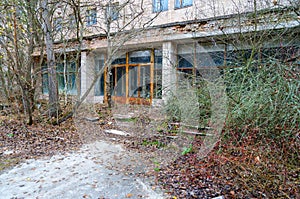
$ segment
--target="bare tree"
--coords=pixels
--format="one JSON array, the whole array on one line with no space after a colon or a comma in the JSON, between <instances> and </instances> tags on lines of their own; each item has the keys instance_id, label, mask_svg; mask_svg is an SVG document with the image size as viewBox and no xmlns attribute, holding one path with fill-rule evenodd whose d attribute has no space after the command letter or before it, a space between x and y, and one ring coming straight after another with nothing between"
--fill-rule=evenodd
<instances>
[{"instance_id":1,"label":"bare tree","mask_svg":"<svg viewBox=\"0 0 300 199\"><path fill-rule=\"evenodd\" d=\"M49 9L49 2L48 0L44 0L41 2L42 16L42 26L45 36L45 40L47 59L48 77L49 99L49 117L53 117L57 116L60 109L59 102L58 89L56 75L56 66L55 55L53 46L53 42L52 25L50 19L52 14L53 14Z\"/></svg>"},{"instance_id":2,"label":"bare tree","mask_svg":"<svg viewBox=\"0 0 300 199\"><path fill-rule=\"evenodd\" d=\"M33 124L33 118L32 114L34 109L35 91L36 68L34 67L32 54L34 49L34 45L38 42L39 27L34 13L37 1L2 1L1 8L1 13L3 17L0 23L3 25L0 31L1 38L0 41L0 47L3 52L4 64L6 68L8 76L6 78L2 78L3 82L7 82L12 87L6 90L7 95L10 95L14 92L18 93L20 88L21 102L28 118L28 124ZM9 89L13 89L14 91L9 93ZM11 96L7 96L11 99Z\"/></svg>"},{"instance_id":3,"label":"bare tree","mask_svg":"<svg viewBox=\"0 0 300 199\"><path fill-rule=\"evenodd\" d=\"M105 70L107 71L106 75L106 86L105 90L107 99L106 100L110 108L112 102L111 99L111 89L113 89L110 82L111 76L110 70L112 69L112 61L116 58L118 53L126 43L134 39L139 35L142 35L147 28L151 26L152 23L159 14L159 12L151 16L149 16L150 11L145 8L150 6L145 4L143 0L137 1L127 0L117 4L107 1L83 2L80 4L73 4L73 7L77 22L77 37L80 41L78 46L80 47L83 39L82 32L87 32L92 31L93 34L99 33L106 41L106 60L103 68L94 75L92 80L86 91L82 93L74 105L72 111L58 122L61 122L72 116L78 108L84 101L92 90L97 82L99 77L103 74ZM91 7L98 11L97 22L92 27L88 27L83 28L83 21L84 17L81 15L85 15L87 11Z\"/></svg>"}]
</instances>

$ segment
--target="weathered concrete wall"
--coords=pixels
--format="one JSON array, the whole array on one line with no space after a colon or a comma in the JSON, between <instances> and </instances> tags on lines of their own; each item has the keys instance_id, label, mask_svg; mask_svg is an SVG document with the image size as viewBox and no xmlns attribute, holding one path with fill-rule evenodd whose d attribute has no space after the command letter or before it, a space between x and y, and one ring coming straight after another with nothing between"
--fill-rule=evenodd
<instances>
[{"instance_id":1,"label":"weathered concrete wall","mask_svg":"<svg viewBox=\"0 0 300 199\"><path fill-rule=\"evenodd\" d=\"M162 74L163 94L163 100L166 100L171 91L176 84L176 70L175 68L177 43L187 43L196 39L198 41L211 41L212 38L234 35L238 33L248 33L253 31L256 24L256 30L269 30L286 28L299 26L299 18L293 13L289 13L285 16L280 12L271 12L254 18L253 15L243 15L229 16L227 15L253 11L254 7L253 1L243 0L212 0L208 2L203 0L194 0L193 6L179 9L174 9L175 0L169 0L168 5L169 9L160 13L151 25L156 25L155 28L150 28L140 31L130 31L116 35L113 41L115 46L120 47L120 52L127 52L133 50L155 48L162 48L163 52ZM82 49L87 50L81 54L81 95L83 95L91 83L94 72L95 62L93 53L87 53L91 50L94 51L105 50L107 46L107 41L104 36L100 38L99 34L104 32L100 27L105 27L103 9L99 9L97 24L85 30L85 35L95 36L84 39ZM131 1L135 3L128 5L122 10L120 10L120 18L112 23L112 28L122 28L132 17L131 12L140 11L140 0L137 1ZM145 13L142 15L125 28L125 30L132 30L141 27L145 21L153 18L158 13L153 13L152 8L152 0L144 0L143 8ZM276 6L272 1L262 0L257 2L257 9L272 8L278 7L282 5L287 5L288 0L277 1ZM92 89L88 97L87 101L103 101L102 97L94 97L94 89ZM63 44L59 44L57 49ZM127 40L128 33L130 35Z\"/></svg>"},{"instance_id":2,"label":"weathered concrete wall","mask_svg":"<svg viewBox=\"0 0 300 199\"><path fill-rule=\"evenodd\" d=\"M287 0L256 0L256 5L254 0L212 0L208 1L204 0L193 0L193 5L187 7L176 9L175 6L175 0L168 0L168 10L158 13L153 12L153 0L130 0L128 4L124 4L125 0L120 0L118 1L111 1L111 4L118 3L119 7L118 6L119 15L118 19L111 21L110 28L110 32L117 32L127 30L138 29L144 27L148 27L192 20L200 20L217 17L248 12L253 12L254 10L281 8L288 6L296 6L297 0L293 1ZM82 28L84 36L91 36L97 34L104 34L107 30L106 15L108 0L100 1L95 0L91 1L86 0L81 3L81 17L83 21L83 26ZM69 6L64 5L62 4L58 7L55 13L54 19L61 17L62 19L63 26L62 30L54 33L56 39L65 38L74 38L76 35L76 28L71 19L72 12ZM97 23L93 25L87 26L86 21L87 20L86 11L94 8L97 10Z\"/></svg>"}]
</instances>

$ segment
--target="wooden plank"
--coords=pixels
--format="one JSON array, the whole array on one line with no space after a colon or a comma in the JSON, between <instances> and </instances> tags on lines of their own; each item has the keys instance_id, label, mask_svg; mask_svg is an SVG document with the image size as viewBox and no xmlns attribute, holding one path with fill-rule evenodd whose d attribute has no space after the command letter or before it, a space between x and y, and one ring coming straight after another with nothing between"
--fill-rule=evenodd
<instances>
[{"instance_id":1,"label":"wooden plank","mask_svg":"<svg viewBox=\"0 0 300 199\"><path fill-rule=\"evenodd\" d=\"M106 86L107 72L107 66L104 71L104 103L108 103L107 97L107 93L106 90L107 90Z\"/></svg>"},{"instance_id":2,"label":"wooden plank","mask_svg":"<svg viewBox=\"0 0 300 199\"><path fill-rule=\"evenodd\" d=\"M207 136L215 136L213 134L203 133L191 131L187 131L183 130L182 133L194 135Z\"/></svg>"},{"instance_id":3,"label":"wooden plank","mask_svg":"<svg viewBox=\"0 0 300 199\"><path fill-rule=\"evenodd\" d=\"M154 49L151 50L150 66L150 104L152 104L152 101L154 93Z\"/></svg>"},{"instance_id":4,"label":"wooden plank","mask_svg":"<svg viewBox=\"0 0 300 199\"><path fill-rule=\"evenodd\" d=\"M126 53L126 104L130 103L129 102L129 98L128 100L129 94L129 53Z\"/></svg>"},{"instance_id":5,"label":"wooden plank","mask_svg":"<svg viewBox=\"0 0 300 199\"><path fill-rule=\"evenodd\" d=\"M87 121L94 122L99 121L99 117L85 117L86 122Z\"/></svg>"},{"instance_id":6,"label":"wooden plank","mask_svg":"<svg viewBox=\"0 0 300 199\"><path fill-rule=\"evenodd\" d=\"M175 123L171 123L169 124L179 126L186 127L195 129L204 130L213 130L213 128L211 127L202 127L190 125L183 123L177 122L173 122Z\"/></svg>"}]
</instances>

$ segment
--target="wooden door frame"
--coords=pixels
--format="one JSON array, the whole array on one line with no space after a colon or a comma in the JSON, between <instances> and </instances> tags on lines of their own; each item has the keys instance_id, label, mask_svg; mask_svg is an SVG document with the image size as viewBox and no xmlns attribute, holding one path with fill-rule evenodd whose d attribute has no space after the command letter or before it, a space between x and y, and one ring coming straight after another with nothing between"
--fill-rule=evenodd
<instances>
[{"instance_id":1,"label":"wooden door frame","mask_svg":"<svg viewBox=\"0 0 300 199\"><path fill-rule=\"evenodd\" d=\"M151 105L153 100L154 92L154 49L150 49L150 63L141 63L129 64L129 52L126 53L126 63L124 64L117 64L112 66L112 68L125 67L126 74L125 87L125 96L112 96L113 101L117 103L126 104L134 104L147 105ZM146 99L139 96L141 94L138 94L138 97L130 97L129 94L129 67L138 67L138 75L137 73L138 79L138 85L140 85L140 67L142 66L146 66L150 67L150 97ZM115 87L117 82L116 79L115 79L115 83L113 86ZM105 94L104 98L107 99L106 92L105 90ZM117 74L115 74L115 78L116 78L117 78ZM106 88L106 86L103 87Z\"/></svg>"}]
</instances>

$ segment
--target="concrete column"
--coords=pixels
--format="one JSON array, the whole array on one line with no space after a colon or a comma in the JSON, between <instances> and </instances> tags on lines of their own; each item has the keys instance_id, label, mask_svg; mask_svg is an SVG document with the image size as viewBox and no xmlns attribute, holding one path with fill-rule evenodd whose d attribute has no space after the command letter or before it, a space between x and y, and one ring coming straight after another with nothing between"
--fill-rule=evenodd
<instances>
[{"instance_id":1,"label":"concrete column","mask_svg":"<svg viewBox=\"0 0 300 199\"><path fill-rule=\"evenodd\" d=\"M162 85L163 89L162 96L163 101L166 102L170 94L174 93L176 88L176 63L177 59L176 52L176 44L175 44L171 42L165 42L164 41L163 46L162 71Z\"/></svg>"},{"instance_id":2,"label":"concrete column","mask_svg":"<svg viewBox=\"0 0 300 199\"><path fill-rule=\"evenodd\" d=\"M94 77L94 72L95 64L94 57L92 53L91 52L90 56L88 52L81 52L81 87L80 92L81 96L83 96L91 85ZM85 100L85 102L93 102L94 96L94 89L92 89Z\"/></svg>"}]
</instances>

